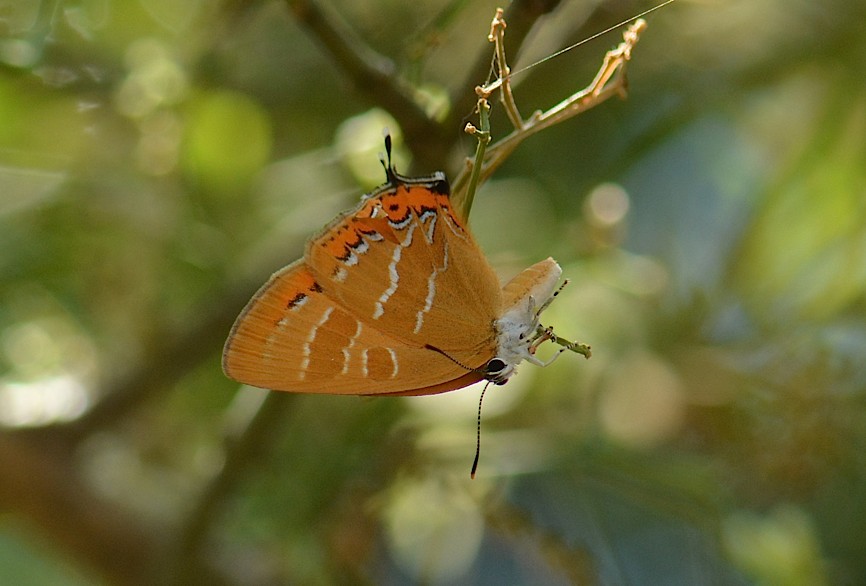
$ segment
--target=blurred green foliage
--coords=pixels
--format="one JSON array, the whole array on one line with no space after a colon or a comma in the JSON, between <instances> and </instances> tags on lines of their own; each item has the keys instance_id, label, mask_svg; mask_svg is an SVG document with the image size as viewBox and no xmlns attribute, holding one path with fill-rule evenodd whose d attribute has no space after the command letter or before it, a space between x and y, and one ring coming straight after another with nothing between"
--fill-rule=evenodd
<instances>
[{"instance_id":1,"label":"blurred green foliage","mask_svg":"<svg viewBox=\"0 0 866 586\"><path fill-rule=\"evenodd\" d=\"M375 399L277 394L239 387L220 373L219 352L234 316L268 274L300 256L306 238L382 177L377 156L384 124L401 140L394 160L402 170L456 172L475 146L456 123L420 142L378 87L353 79L346 61L331 58L308 19L308 2L20 1L0 7L0 584L138 583L761 584L860 584L866 582L866 169L866 4L851 1L678 1L653 15L632 59L628 100L604 105L527 141L478 193L471 220L474 233L503 277L552 254L573 282L544 316L562 335L593 344L591 361L572 355L543 370L530 366L485 399L480 476L470 482L478 388L426 398ZM370 48L387 57L432 121L469 119L456 109L483 79L465 80L472 62L489 58L486 36L496 2L334 2L332 9ZM563 2L534 22L514 70L649 7L641 2ZM619 33L612 33L514 78L522 114L553 105L587 84ZM534 3L514 2L510 33L520 38L521 8ZM494 102L494 138L509 131ZM443 143L450 150L438 161L418 159Z\"/></svg>"}]
</instances>

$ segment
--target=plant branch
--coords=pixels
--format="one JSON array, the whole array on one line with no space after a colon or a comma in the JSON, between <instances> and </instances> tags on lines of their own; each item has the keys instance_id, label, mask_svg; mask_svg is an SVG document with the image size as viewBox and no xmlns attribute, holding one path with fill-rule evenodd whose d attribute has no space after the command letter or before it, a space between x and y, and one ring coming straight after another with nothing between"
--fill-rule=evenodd
<instances>
[{"instance_id":1,"label":"plant branch","mask_svg":"<svg viewBox=\"0 0 866 586\"><path fill-rule=\"evenodd\" d=\"M142 575L156 552L154 535L140 529L140 519L129 519L129 514L94 496L81 480L72 460L62 456L57 456L25 439L3 434L0 438L0 470L5 471L0 488L0 504L4 510L14 510L19 517L25 519L42 534L78 559L85 560L89 567L111 581L119 583L123 576Z\"/></svg>"},{"instance_id":2,"label":"plant branch","mask_svg":"<svg viewBox=\"0 0 866 586\"><path fill-rule=\"evenodd\" d=\"M193 509L187 517L178 534L177 545L174 549L174 578L176 584L193 583L200 566L190 561L199 559L204 555L203 544L212 526L219 521L222 506L240 481L245 478L244 473L266 455L274 438L273 432L284 419L287 412L295 403L297 396L290 393L268 392L256 407L253 414L240 424L237 430L228 422L225 438L225 463L204 488Z\"/></svg>"},{"instance_id":3,"label":"plant branch","mask_svg":"<svg viewBox=\"0 0 866 586\"><path fill-rule=\"evenodd\" d=\"M437 159L429 145L445 136L444 127L429 117L414 97L412 89L401 81L396 74L393 62L375 51L360 39L351 28L337 15L329 12L315 0L285 0L295 18L330 54L334 61L352 82L359 92L371 102L384 108L394 116L403 131L406 143L419 160Z\"/></svg>"}]
</instances>

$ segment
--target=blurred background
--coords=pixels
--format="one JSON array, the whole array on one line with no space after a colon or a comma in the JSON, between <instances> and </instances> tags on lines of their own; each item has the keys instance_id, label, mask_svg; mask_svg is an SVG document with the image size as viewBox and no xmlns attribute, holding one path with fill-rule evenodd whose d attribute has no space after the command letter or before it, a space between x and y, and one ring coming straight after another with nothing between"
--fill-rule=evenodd
<instances>
[{"instance_id":1,"label":"blurred background","mask_svg":"<svg viewBox=\"0 0 866 586\"><path fill-rule=\"evenodd\" d=\"M561 335L593 345L591 361L570 353L545 370L524 364L516 378L486 396L479 474L470 482L479 387L434 397L366 399L272 393L237 385L221 374L220 351L235 315L271 272L301 256L304 240L384 178L377 157L386 125L398 141L394 162L402 171L456 173L475 143L461 131L490 66L489 23L498 2L457 0L321 1L18 0L0 3L0 584L146 584L866 584L866 64L866 3L837 0L680 0L654 13L630 63L628 100L613 100L526 141L481 190L469 219L479 241L503 279L551 254L572 282L544 317ZM516 69L653 6L642 1L517 1L507 7L507 46ZM522 115L552 106L589 83L607 50L621 42L621 28L514 78ZM508 121L494 102L494 139L508 133Z\"/></svg>"}]
</instances>

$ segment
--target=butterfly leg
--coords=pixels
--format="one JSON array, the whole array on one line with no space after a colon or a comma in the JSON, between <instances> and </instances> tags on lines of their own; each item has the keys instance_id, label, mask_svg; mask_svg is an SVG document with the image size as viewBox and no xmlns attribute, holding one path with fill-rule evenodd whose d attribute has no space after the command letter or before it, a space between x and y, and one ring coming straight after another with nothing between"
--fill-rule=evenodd
<instances>
[{"instance_id":1,"label":"butterfly leg","mask_svg":"<svg viewBox=\"0 0 866 586\"><path fill-rule=\"evenodd\" d=\"M555 334L552 326L544 327L538 323L535 335L528 341L529 345L528 349L529 355L526 360L538 366L546 366L550 364L562 353L568 350L581 354L588 359L591 357L591 349L588 345L577 342L570 341ZM542 361L534 356L538 347L546 341L551 341L562 347L547 361Z\"/></svg>"},{"instance_id":2,"label":"butterfly leg","mask_svg":"<svg viewBox=\"0 0 866 586\"><path fill-rule=\"evenodd\" d=\"M529 355L525 359L529 362L538 366L544 367L552 364L565 350L573 349L573 344L569 342L563 343L561 348L557 350L555 354L547 360L541 360L535 356L538 347L543 343L547 341L552 341L556 342L561 339L554 334L552 326L544 327L539 325L535 336L530 340L530 344L528 349Z\"/></svg>"},{"instance_id":3,"label":"butterfly leg","mask_svg":"<svg viewBox=\"0 0 866 586\"><path fill-rule=\"evenodd\" d=\"M529 346L528 350L531 355L535 355L538 347L546 341L555 339L552 326L544 327L538 324L536 334L529 341Z\"/></svg>"}]
</instances>

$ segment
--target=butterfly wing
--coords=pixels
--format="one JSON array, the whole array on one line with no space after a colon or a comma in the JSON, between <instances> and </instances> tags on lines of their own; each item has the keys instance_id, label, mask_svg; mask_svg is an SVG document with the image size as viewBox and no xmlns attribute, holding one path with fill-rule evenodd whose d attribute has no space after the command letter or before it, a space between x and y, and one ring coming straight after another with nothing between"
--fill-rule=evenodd
<instances>
[{"instance_id":1,"label":"butterfly wing","mask_svg":"<svg viewBox=\"0 0 866 586\"><path fill-rule=\"evenodd\" d=\"M339 394L432 394L460 388L482 378L481 374L467 371L447 358L426 348L409 346L370 325L331 297L303 261L299 261L274 274L248 304L236 321L225 346L223 357L223 370L233 379L258 387L284 391Z\"/></svg>"},{"instance_id":2,"label":"butterfly wing","mask_svg":"<svg viewBox=\"0 0 866 586\"><path fill-rule=\"evenodd\" d=\"M519 304L525 303L529 297L533 297L536 307L548 300L554 290L562 274L561 268L556 261L549 257L546 259L538 262L519 273L506 284L503 289L503 307L505 311Z\"/></svg>"},{"instance_id":3,"label":"butterfly wing","mask_svg":"<svg viewBox=\"0 0 866 586\"><path fill-rule=\"evenodd\" d=\"M377 330L411 346L431 345L470 368L481 368L496 353L496 339L493 324L501 309L501 290L497 277L469 232L462 225L450 206L448 185L442 173L429 178L415 179L402 178L383 187L361 203L358 208L335 220L323 233L308 244L306 258L312 272L335 299Z\"/></svg>"}]
</instances>

